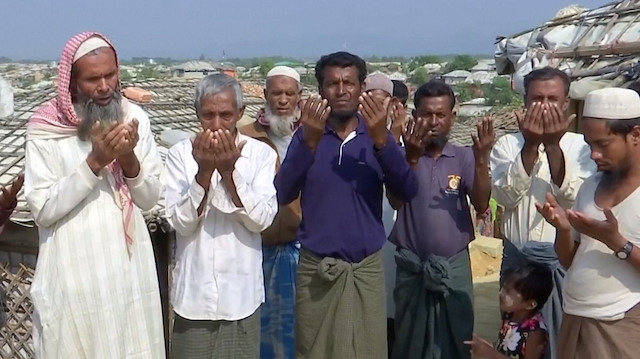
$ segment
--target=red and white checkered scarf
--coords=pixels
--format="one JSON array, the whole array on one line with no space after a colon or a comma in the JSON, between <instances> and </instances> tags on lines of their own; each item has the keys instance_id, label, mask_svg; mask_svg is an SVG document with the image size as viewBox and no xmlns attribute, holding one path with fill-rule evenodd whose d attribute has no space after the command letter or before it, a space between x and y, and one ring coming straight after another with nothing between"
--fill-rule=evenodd
<instances>
[{"instance_id":1,"label":"red and white checkered scarf","mask_svg":"<svg viewBox=\"0 0 640 359\"><path fill-rule=\"evenodd\" d=\"M108 38L96 32L83 32L71 38L67 43L63 51L59 65L59 74L57 87L58 96L40 107L30 119L27 128L27 141L34 139L51 139L77 136L77 130L80 120L74 111L70 89L72 64L74 56L81 44L88 39L95 36L100 37L108 43L116 54L116 64L119 68L119 62L115 48ZM124 234L128 252L131 256L134 245L134 204L119 161L115 160L107 166L108 171L112 178L112 184L116 205L122 210ZM123 97L122 104L127 117L128 101Z\"/></svg>"}]
</instances>

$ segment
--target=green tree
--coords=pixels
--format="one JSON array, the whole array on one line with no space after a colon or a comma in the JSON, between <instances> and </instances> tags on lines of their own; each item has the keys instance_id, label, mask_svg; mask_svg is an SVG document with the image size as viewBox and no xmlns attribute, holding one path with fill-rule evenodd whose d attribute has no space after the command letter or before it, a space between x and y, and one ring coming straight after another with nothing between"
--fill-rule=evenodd
<instances>
[{"instance_id":1,"label":"green tree","mask_svg":"<svg viewBox=\"0 0 640 359\"><path fill-rule=\"evenodd\" d=\"M19 84L19 88L25 89L26 88L35 84L36 82L34 77L32 76L28 76L30 77L21 78Z\"/></svg>"},{"instance_id":2,"label":"green tree","mask_svg":"<svg viewBox=\"0 0 640 359\"><path fill-rule=\"evenodd\" d=\"M122 82L131 82L133 78L129 72L129 71L125 69L120 71L120 78Z\"/></svg>"},{"instance_id":3,"label":"green tree","mask_svg":"<svg viewBox=\"0 0 640 359\"><path fill-rule=\"evenodd\" d=\"M160 73L152 67L147 66L145 67L139 71L138 76L139 77L143 79L157 79L162 77Z\"/></svg>"},{"instance_id":4,"label":"green tree","mask_svg":"<svg viewBox=\"0 0 640 359\"><path fill-rule=\"evenodd\" d=\"M470 55L457 55L446 67L445 72L449 72L457 70L469 70L473 67L478 64L478 61Z\"/></svg>"},{"instance_id":5,"label":"green tree","mask_svg":"<svg viewBox=\"0 0 640 359\"><path fill-rule=\"evenodd\" d=\"M263 58L265 59L260 59L259 63L261 75L266 76L269 71L273 68L276 62L274 59L268 58Z\"/></svg>"},{"instance_id":6,"label":"green tree","mask_svg":"<svg viewBox=\"0 0 640 359\"><path fill-rule=\"evenodd\" d=\"M423 56L418 56L413 58L408 64L407 67L409 71L412 71L426 64L438 64L443 62L442 58L436 55L421 55Z\"/></svg>"},{"instance_id":7,"label":"green tree","mask_svg":"<svg viewBox=\"0 0 640 359\"><path fill-rule=\"evenodd\" d=\"M503 107L518 107L523 105L523 99L521 95L512 90L510 81L508 78L500 77L496 77L491 85L484 85L484 92L486 100L486 104L490 106Z\"/></svg>"},{"instance_id":8,"label":"green tree","mask_svg":"<svg viewBox=\"0 0 640 359\"><path fill-rule=\"evenodd\" d=\"M417 68L411 77L410 80L413 84L420 85L421 85L425 83L429 80L429 76L426 70L422 67L418 68Z\"/></svg>"},{"instance_id":9,"label":"green tree","mask_svg":"<svg viewBox=\"0 0 640 359\"><path fill-rule=\"evenodd\" d=\"M476 98L482 97L483 90L481 85L478 82L474 83L465 83L458 84L456 88L458 95L458 101L462 103L469 101Z\"/></svg>"},{"instance_id":10,"label":"green tree","mask_svg":"<svg viewBox=\"0 0 640 359\"><path fill-rule=\"evenodd\" d=\"M415 61L424 65L425 64L438 64L443 62L442 58L436 55L421 55L423 56L418 56L413 59L413 61Z\"/></svg>"}]
</instances>

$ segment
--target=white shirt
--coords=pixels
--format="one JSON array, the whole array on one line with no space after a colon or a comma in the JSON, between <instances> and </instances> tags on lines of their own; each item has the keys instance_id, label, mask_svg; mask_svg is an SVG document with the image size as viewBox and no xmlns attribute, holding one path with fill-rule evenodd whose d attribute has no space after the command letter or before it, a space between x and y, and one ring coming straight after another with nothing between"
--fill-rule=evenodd
<instances>
[{"instance_id":1,"label":"white shirt","mask_svg":"<svg viewBox=\"0 0 640 359\"><path fill-rule=\"evenodd\" d=\"M278 136L268 131L268 136L271 141L277 149L278 156L281 164L284 160L286 156L288 149L290 143L292 139L292 135L284 136L285 137Z\"/></svg>"},{"instance_id":2,"label":"white shirt","mask_svg":"<svg viewBox=\"0 0 640 359\"><path fill-rule=\"evenodd\" d=\"M566 208L571 208L577 193L584 180L596 171L596 166L590 157L590 149L584 140L583 135L569 132L561 138L560 147L563 151L565 166L565 176L562 184L559 188L552 180L547 156L542 144L538 151L538 157L535 162L530 176L526 173L521 156L521 152L524 145L524 139L521 133L508 134L498 139L491 153L492 196L504 209L504 217L502 223L502 231L506 239L512 242L516 247L522 248L527 241L536 241L553 243L555 239L555 228L544 220L543 216L538 213L535 204L546 202L546 195L549 191L556 196L560 205Z\"/></svg>"},{"instance_id":3,"label":"white shirt","mask_svg":"<svg viewBox=\"0 0 640 359\"><path fill-rule=\"evenodd\" d=\"M563 294L564 303L563 308L567 314L600 320L618 320L623 318L625 313L640 302L640 273L628 262L617 258L612 250L599 241L582 234L578 237L579 243L573 262L568 270L564 281ZM619 231L622 236L636 246L635 251L640 245L640 209L638 205L640 201L640 186L623 201L611 209L618 222ZM595 192L603 175L597 174L585 181L578 195L574 208L588 216L597 220L605 220L604 211L595 204Z\"/></svg>"},{"instance_id":4,"label":"white shirt","mask_svg":"<svg viewBox=\"0 0 640 359\"><path fill-rule=\"evenodd\" d=\"M236 207L222 182L219 173L215 171L209 190L206 207L199 217L196 210L205 196L205 190L194 180L199 167L192 155L192 143L190 138L177 144L169 150L166 161L166 211L168 220L177 232L176 264L173 273L172 304L176 313L185 318L193 320L239 320L250 316L261 304L265 298L262 265L262 243L260 233L271 225L278 209L274 181L276 170L276 153L267 144L239 134L239 141L247 141L235 166L233 177L239 197L244 207Z\"/></svg>"}]
</instances>

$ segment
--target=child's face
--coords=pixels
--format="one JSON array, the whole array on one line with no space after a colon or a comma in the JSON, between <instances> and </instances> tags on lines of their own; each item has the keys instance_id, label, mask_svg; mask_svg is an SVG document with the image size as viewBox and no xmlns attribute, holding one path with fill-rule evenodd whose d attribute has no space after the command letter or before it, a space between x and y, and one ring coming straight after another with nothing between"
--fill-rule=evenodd
<instances>
[{"instance_id":1,"label":"child's face","mask_svg":"<svg viewBox=\"0 0 640 359\"><path fill-rule=\"evenodd\" d=\"M500 308L502 312L506 312L511 313L522 311L528 311L533 310L536 306L536 302L533 300L524 300L521 294L515 290L512 286L507 283L501 288L499 295L500 301Z\"/></svg>"}]
</instances>

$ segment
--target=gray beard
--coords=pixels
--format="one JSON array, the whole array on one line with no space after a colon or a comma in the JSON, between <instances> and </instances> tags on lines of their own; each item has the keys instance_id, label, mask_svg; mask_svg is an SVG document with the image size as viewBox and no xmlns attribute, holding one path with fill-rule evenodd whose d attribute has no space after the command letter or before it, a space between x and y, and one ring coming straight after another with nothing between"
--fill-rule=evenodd
<instances>
[{"instance_id":1,"label":"gray beard","mask_svg":"<svg viewBox=\"0 0 640 359\"><path fill-rule=\"evenodd\" d=\"M78 94L76 101L73 105L75 113L81 121L78 127L78 137L84 142L90 138L91 131L95 123L100 123L101 127L105 128L113 122L120 123L124 122L124 111L122 107L122 96L119 91L114 91L111 102L105 106L101 106L97 104L89 97L83 94Z\"/></svg>"},{"instance_id":2,"label":"gray beard","mask_svg":"<svg viewBox=\"0 0 640 359\"><path fill-rule=\"evenodd\" d=\"M448 141L448 137L445 135L441 135L441 136L431 139L426 143L426 149L442 149L446 145Z\"/></svg>"},{"instance_id":3,"label":"gray beard","mask_svg":"<svg viewBox=\"0 0 640 359\"><path fill-rule=\"evenodd\" d=\"M266 105L265 110L265 114L269 120L269 131L274 135L278 137L284 137L291 136L293 132L294 128L294 124L298 121L300 114L300 110L296 109L292 115L284 116L278 116L272 113L270 109Z\"/></svg>"}]
</instances>

